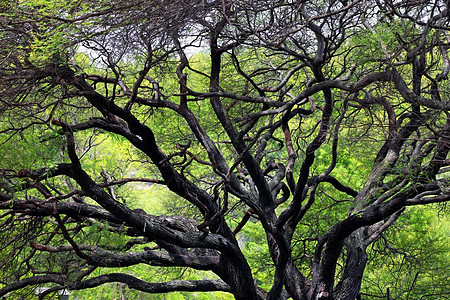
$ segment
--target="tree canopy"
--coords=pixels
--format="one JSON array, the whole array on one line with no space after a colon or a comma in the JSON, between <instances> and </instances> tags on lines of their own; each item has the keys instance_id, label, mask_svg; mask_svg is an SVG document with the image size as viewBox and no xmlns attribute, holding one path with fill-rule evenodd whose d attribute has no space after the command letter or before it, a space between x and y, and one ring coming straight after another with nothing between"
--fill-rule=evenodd
<instances>
[{"instance_id":1,"label":"tree canopy","mask_svg":"<svg viewBox=\"0 0 450 300\"><path fill-rule=\"evenodd\" d=\"M448 250L448 235L437 220L445 217L445 203L450 200L450 88L449 81L450 14L448 1L354 1L200 0L62 1L28 0L0 2L0 222L1 247L0 296L22 297L38 286L50 287L40 297L62 289L83 290L116 282L143 293L224 291L237 299L357 299L384 295L386 290L375 268L400 275L409 265L413 273L403 274L408 282L393 285L405 300L415 287L424 298L447 294L448 266L432 263ZM393 261L386 267L386 257Z\"/></svg>"}]
</instances>

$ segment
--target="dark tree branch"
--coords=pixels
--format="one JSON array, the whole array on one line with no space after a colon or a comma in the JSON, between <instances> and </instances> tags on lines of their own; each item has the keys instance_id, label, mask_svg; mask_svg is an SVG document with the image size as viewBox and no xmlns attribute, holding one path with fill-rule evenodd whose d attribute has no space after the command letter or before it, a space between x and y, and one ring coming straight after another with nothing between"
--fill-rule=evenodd
<instances>
[{"instance_id":1,"label":"dark tree branch","mask_svg":"<svg viewBox=\"0 0 450 300\"><path fill-rule=\"evenodd\" d=\"M446 172L449 164L450 136L448 91L449 3L442 1L187 1L175 0L158 3L144 1L96 3L70 3L55 10L51 4L20 7L23 11L7 3L0 19L0 135L4 167L0 172L0 208L3 212L0 232L5 238L6 257L19 265L18 271L0 263L6 275L0 294L37 284L56 283L51 291L61 288L80 289L95 287L108 282L120 282L143 292L156 293L175 291L228 291L237 299L356 299L360 289L370 245L398 220L406 206L450 201ZM98 171L88 163L108 143L90 143L105 131L119 137L118 143L130 143L129 161L143 161L139 171L149 170L152 178L105 178L101 184L89 173ZM183 267L213 271L221 280L187 282L149 283L119 272L86 279L94 268L132 266L141 263L163 267ZM153 216L140 209L130 209L134 199L114 196L105 190L134 181L162 184L172 194L161 201L179 216ZM274 277L268 292L258 287L249 263L253 257L245 257L235 236L247 240L249 221L260 222L265 240L254 240L273 260L265 266ZM61 160L60 143L54 136L62 132L66 135L69 162L46 169L32 166ZM88 245L81 233L96 226L109 231L97 244ZM65 263L59 268L43 262L42 258L59 256L82 262L82 266ZM91 128L96 135L86 138L87 151L79 155L73 132L81 140ZM238 209L246 212L233 232L229 227ZM116 246L108 245L109 234L130 239ZM138 242L146 251L132 250ZM51 119L59 129L48 128ZM184 216L186 211L202 222ZM84 74L83 67L98 75ZM120 167L124 174L136 171ZM100 205L90 205L86 196ZM344 193L353 200L340 199ZM58 243L63 237L70 245Z\"/></svg>"},{"instance_id":2,"label":"dark tree branch","mask_svg":"<svg viewBox=\"0 0 450 300\"><path fill-rule=\"evenodd\" d=\"M186 291L190 292L211 291L221 291L230 292L230 288L223 281L211 280L189 281L184 281L182 280L159 283L149 283L127 274L119 273L111 273L82 281L77 282L73 282L60 275L52 274L49 275L35 276L23 279L0 289L0 296L3 296L13 291L32 285L47 283L56 283L67 287L72 290L79 290L93 288L106 283L115 282L125 283L129 288L149 293L166 293L174 291Z\"/></svg>"},{"instance_id":3,"label":"dark tree branch","mask_svg":"<svg viewBox=\"0 0 450 300\"><path fill-rule=\"evenodd\" d=\"M218 266L219 256L198 256L188 252L182 255L170 254L158 251L147 250L140 252L129 252L123 253L103 249L97 246L83 245L76 245L81 250L87 250L88 259L89 265L94 265L98 267L123 267L135 265L143 263L146 264L158 266L168 266L189 267L202 270L208 270L216 268ZM51 246L39 244L32 244L31 246L37 250L55 253L59 252L74 251L75 249L72 245L60 246Z\"/></svg>"}]
</instances>

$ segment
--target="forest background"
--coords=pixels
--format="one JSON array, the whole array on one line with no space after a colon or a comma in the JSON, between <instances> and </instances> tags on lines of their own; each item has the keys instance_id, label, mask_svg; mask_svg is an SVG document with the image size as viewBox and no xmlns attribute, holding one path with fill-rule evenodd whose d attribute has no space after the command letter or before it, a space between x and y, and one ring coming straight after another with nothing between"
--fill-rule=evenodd
<instances>
[{"instance_id":1,"label":"forest background","mask_svg":"<svg viewBox=\"0 0 450 300\"><path fill-rule=\"evenodd\" d=\"M17 300L34 296L37 287L49 288L38 297L46 299L67 288L74 299L359 299L450 299L448 287L450 270L448 202L450 198L450 110L449 83L450 14L448 1L229 1L225 0L91 1L0 1L0 295Z\"/></svg>"}]
</instances>

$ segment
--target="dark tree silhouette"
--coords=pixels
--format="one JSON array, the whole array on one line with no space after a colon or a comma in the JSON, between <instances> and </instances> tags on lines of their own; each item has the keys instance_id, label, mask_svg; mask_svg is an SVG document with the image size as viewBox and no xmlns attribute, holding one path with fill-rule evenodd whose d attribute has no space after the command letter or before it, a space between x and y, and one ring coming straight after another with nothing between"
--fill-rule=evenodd
<instances>
[{"instance_id":1,"label":"dark tree silhouette","mask_svg":"<svg viewBox=\"0 0 450 300\"><path fill-rule=\"evenodd\" d=\"M34 134L44 140L49 131L65 139L66 161L50 166L11 166L2 160L0 195L2 247L4 259L1 295L42 283L54 283L55 288L86 289L110 282L126 283L130 288L150 293L177 291L228 291L237 299L354 299L358 297L367 258L366 249L410 206L450 201L447 177L435 175L448 171L450 142L449 103L449 13L446 1L294 1L162 0L158 1L87 1L46 11L44 7L2 4L0 19L0 93L1 141L6 145L20 135ZM120 136L141 153L141 161L155 172L147 178L114 178L108 169L99 178L87 171L80 148L93 129ZM202 215L197 221L188 215L156 216L134 209L115 195L111 188L137 181L163 185ZM235 238L252 217L262 225L273 264L273 282L269 291L258 287L247 259ZM142 263L165 267L177 266L214 272L220 280L147 282L126 273L108 273L106 268L130 266ZM123 248L84 243L79 233L95 223L108 224L111 234L130 236ZM343 157L374 163L359 172L361 184L338 170L346 169ZM154 112L164 112L179 123L182 141L173 139L178 133L165 133ZM315 213L333 223L323 233L311 219ZM324 204L324 187L339 197L331 204ZM68 264L57 269L51 257L64 254ZM91 57L91 67L75 62L76 53ZM309 258L299 240L313 244L315 249ZM105 275L92 276L93 270L105 267ZM306 224L309 231L299 229Z\"/></svg>"}]
</instances>

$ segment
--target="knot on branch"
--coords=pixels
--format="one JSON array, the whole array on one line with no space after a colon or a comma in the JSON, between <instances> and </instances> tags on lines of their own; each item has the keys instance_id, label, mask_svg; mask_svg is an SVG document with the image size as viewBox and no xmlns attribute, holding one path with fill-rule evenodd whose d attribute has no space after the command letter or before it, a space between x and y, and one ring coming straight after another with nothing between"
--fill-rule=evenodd
<instances>
[{"instance_id":1,"label":"knot on branch","mask_svg":"<svg viewBox=\"0 0 450 300\"><path fill-rule=\"evenodd\" d=\"M23 169L21 170L17 173L17 177L20 178L30 178L35 179L31 177L31 173L27 170Z\"/></svg>"},{"instance_id":2,"label":"knot on branch","mask_svg":"<svg viewBox=\"0 0 450 300\"><path fill-rule=\"evenodd\" d=\"M52 125L55 125L60 127L65 131L63 132L67 132L71 133L72 131L70 127L70 126L63 122L57 119L52 119Z\"/></svg>"},{"instance_id":3,"label":"knot on branch","mask_svg":"<svg viewBox=\"0 0 450 300\"><path fill-rule=\"evenodd\" d=\"M56 77L58 81L63 81L67 83L75 79L75 71L73 70L67 65L51 64L51 65L47 67L47 69L53 77Z\"/></svg>"}]
</instances>

